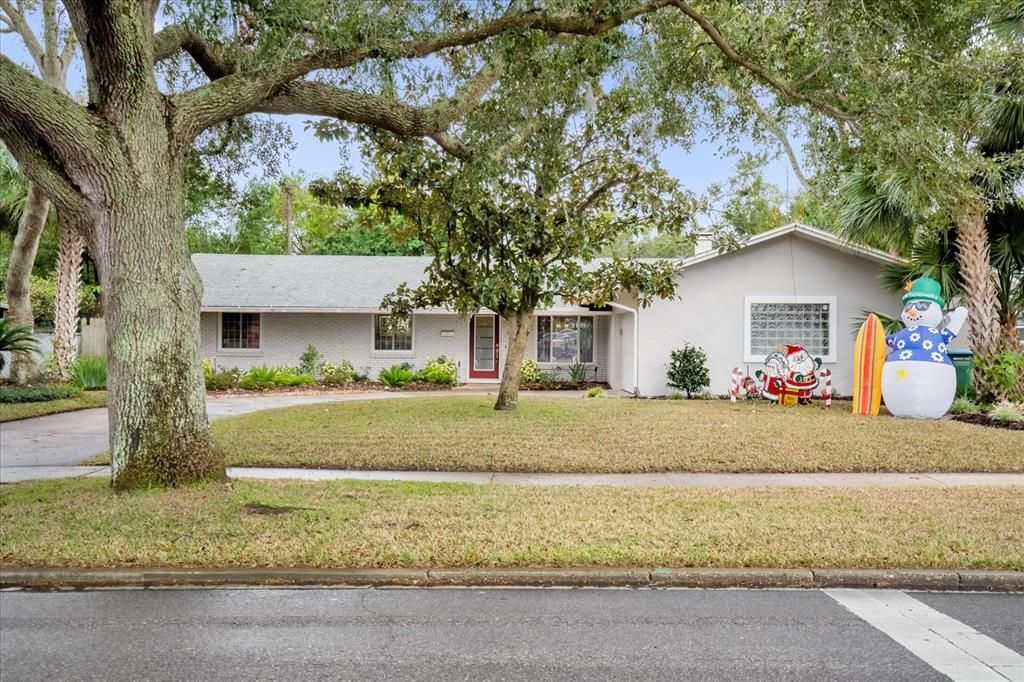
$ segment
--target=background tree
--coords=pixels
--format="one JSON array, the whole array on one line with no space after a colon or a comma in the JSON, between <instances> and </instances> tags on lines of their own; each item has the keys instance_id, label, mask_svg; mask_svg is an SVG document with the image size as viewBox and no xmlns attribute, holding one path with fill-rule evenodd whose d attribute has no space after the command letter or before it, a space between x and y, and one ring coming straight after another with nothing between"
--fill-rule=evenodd
<instances>
[{"instance_id":1,"label":"background tree","mask_svg":"<svg viewBox=\"0 0 1024 682\"><path fill-rule=\"evenodd\" d=\"M405 316L417 308L446 307L468 316L486 307L506 321L509 339L495 410L511 409L516 405L522 364L536 308L551 306L557 300L584 305L604 306L625 290L644 306L655 298L674 295L674 262L647 263L627 255L596 263L592 261L621 236L660 232L681 234L690 223L694 202L656 162L654 140L647 140L651 122L645 98L626 84L601 93L592 74L607 61L614 62L619 39L600 41L566 40L533 47L532 56L507 66L509 77L463 123L462 140L473 149L469 158L454 159L421 142L399 142L388 136L376 135L378 175L371 194L380 205L394 206L433 259L424 282L413 289L403 286L381 305ZM559 79L530 79L540 64L559 73Z\"/></svg>"},{"instance_id":2,"label":"background tree","mask_svg":"<svg viewBox=\"0 0 1024 682\"><path fill-rule=\"evenodd\" d=\"M77 48L76 38L56 0L41 0L42 34L40 40L30 26L28 9L31 5L0 0L0 32L16 34L21 38L37 72L44 83L67 96L66 79L68 70ZM32 328L34 317L31 305L30 282L40 238L50 215L50 202L44 187L31 180L27 186L19 223L12 244L6 272L5 291L9 308L8 315L19 323ZM65 267L58 275L65 283L65 288L75 286L71 270L77 275L81 261L80 240L74 226L58 219L56 228L61 235L60 245L65 247L58 262ZM11 356L11 377L23 384L39 373L37 354L17 352ZM54 350L58 361L67 359L73 340L73 327L69 337L66 318L76 319L75 311L62 309L61 324L55 327ZM69 294L64 304L73 306L78 297Z\"/></svg>"}]
</instances>

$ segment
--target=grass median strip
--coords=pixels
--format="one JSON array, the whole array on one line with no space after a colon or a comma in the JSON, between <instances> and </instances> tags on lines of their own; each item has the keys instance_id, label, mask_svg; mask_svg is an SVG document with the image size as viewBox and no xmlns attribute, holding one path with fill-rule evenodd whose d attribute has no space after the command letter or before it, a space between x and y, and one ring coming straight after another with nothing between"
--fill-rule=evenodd
<instances>
[{"instance_id":1,"label":"grass median strip","mask_svg":"<svg viewBox=\"0 0 1024 682\"><path fill-rule=\"evenodd\" d=\"M0 423L53 414L102 407L106 407L106 391L86 391L79 397L38 402L12 403L0 403Z\"/></svg>"},{"instance_id":2,"label":"grass median strip","mask_svg":"<svg viewBox=\"0 0 1024 682\"><path fill-rule=\"evenodd\" d=\"M545 488L413 483L247 481L118 495L110 491L105 481L77 479L13 484L0 489L0 563L5 565L92 566L308 566L312 567L565 566L848 567L899 568L1024 569L1024 496L1019 488L870 489L699 489Z\"/></svg>"},{"instance_id":3,"label":"grass median strip","mask_svg":"<svg viewBox=\"0 0 1024 682\"><path fill-rule=\"evenodd\" d=\"M587 472L600 473L668 471L719 472L1024 471L1024 433L976 426L948 420L922 422L891 417L854 417L844 406L783 408L759 402L752 405L725 401L652 401L523 397L515 412L494 412L491 396L449 396L308 405L255 413L214 421L211 428L233 466L528 472Z\"/></svg>"}]
</instances>

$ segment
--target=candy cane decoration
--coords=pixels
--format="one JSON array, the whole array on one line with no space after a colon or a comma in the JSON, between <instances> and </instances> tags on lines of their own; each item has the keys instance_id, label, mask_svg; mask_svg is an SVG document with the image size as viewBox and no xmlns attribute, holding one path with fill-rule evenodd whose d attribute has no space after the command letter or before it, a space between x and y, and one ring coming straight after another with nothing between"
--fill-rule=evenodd
<instances>
[{"instance_id":1,"label":"candy cane decoration","mask_svg":"<svg viewBox=\"0 0 1024 682\"><path fill-rule=\"evenodd\" d=\"M821 397L824 401L824 405L827 407L831 407L832 397L832 372L828 369L822 369L819 373L823 386L821 393Z\"/></svg>"},{"instance_id":2,"label":"candy cane decoration","mask_svg":"<svg viewBox=\"0 0 1024 682\"><path fill-rule=\"evenodd\" d=\"M729 395L731 402L735 403L740 391L741 382L743 377L743 373L740 367L735 367L732 371Z\"/></svg>"}]
</instances>

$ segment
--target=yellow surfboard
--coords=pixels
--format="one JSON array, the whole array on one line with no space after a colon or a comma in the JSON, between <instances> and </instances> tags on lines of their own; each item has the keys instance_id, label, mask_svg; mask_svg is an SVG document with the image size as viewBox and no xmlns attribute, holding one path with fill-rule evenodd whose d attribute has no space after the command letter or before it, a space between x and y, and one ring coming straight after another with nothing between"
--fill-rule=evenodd
<instances>
[{"instance_id":1,"label":"yellow surfboard","mask_svg":"<svg viewBox=\"0 0 1024 682\"><path fill-rule=\"evenodd\" d=\"M856 338L854 352L854 371L853 414L875 416L879 412L881 400L881 381L883 365L889 350L886 344L883 326L879 318L873 314L869 314L859 331Z\"/></svg>"}]
</instances>

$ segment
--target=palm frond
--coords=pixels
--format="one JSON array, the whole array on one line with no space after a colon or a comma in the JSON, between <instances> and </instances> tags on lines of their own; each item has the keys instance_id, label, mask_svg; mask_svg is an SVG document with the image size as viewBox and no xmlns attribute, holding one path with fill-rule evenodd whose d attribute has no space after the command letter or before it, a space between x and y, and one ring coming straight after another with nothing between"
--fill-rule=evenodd
<instances>
[{"instance_id":1,"label":"palm frond","mask_svg":"<svg viewBox=\"0 0 1024 682\"><path fill-rule=\"evenodd\" d=\"M839 189L839 201L838 228L841 235L850 240L879 248L895 250L903 254L911 247L919 220L911 190L912 183L904 175L895 173L883 178L876 178L861 170L853 170L846 175Z\"/></svg>"},{"instance_id":2,"label":"palm frond","mask_svg":"<svg viewBox=\"0 0 1024 682\"><path fill-rule=\"evenodd\" d=\"M851 335L855 337L859 331L869 315L873 314L878 317L882 324L886 334L891 334L896 332L903 328L902 322L898 317L894 317L875 311L868 309L861 309L859 313L852 318L851 323Z\"/></svg>"}]
</instances>

